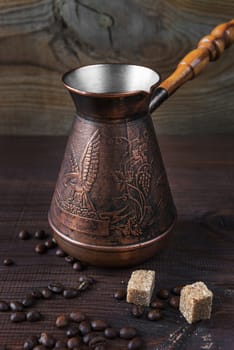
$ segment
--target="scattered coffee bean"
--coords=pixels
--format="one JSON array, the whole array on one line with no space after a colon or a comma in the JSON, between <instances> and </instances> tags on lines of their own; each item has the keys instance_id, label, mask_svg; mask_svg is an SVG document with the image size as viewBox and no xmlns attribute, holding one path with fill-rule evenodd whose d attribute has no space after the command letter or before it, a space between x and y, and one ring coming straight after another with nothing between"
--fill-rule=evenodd
<instances>
[{"instance_id":1,"label":"scattered coffee bean","mask_svg":"<svg viewBox=\"0 0 234 350\"><path fill-rule=\"evenodd\" d=\"M42 289L41 288L41 293L43 298L46 299L51 299L53 296L53 294L51 290L46 287Z\"/></svg>"},{"instance_id":2,"label":"scattered coffee bean","mask_svg":"<svg viewBox=\"0 0 234 350\"><path fill-rule=\"evenodd\" d=\"M82 321L79 325L79 328L80 332L82 335L86 335L86 334L91 332L91 327L90 322L89 322L86 320Z\"/></svg>"},{"instance_id":3,"label":"scattered coffee bean","mask_svg":"<svg viewBox=\"0 0 234 350\"><path fill-rule=\"evenodd\" d=\"M114 298L118 300L122 300L126 298L126 289L120 289L116 291L115 291L113 295Z\"/></svg>"},{"instance_id":4,"label":"scattered coffee bean","mask_svg":"<svg viewBox=\"0 0 234 350\"><path fill-rule=\"evenodd\" d=\"M165 307L165 303L163 301L159 300L154 300L156 301L152 301L150 304L150 307L153 308L160 309L164 309Z\"/></svg>"},{"instance_id":5,"label":"scattered coffee bean","mask_svg":"<svg viewBox=\"0 0 234 350\"><path fill-rule=\"evenodd\" d=\"M43 297L40 290L38 289L36 289L32 291L31 294L32 298L37 299L42 299Z\"/></svg>"},{"instance_id":6,"label":"scattered coffee bean","mask_svg":"<svg viewBox=\"0 0 234 350\"><path fill-rule=\"evenodd\" d=\"M106 328L104 332L104 336L108 339L113 339L117 337L118 335L118 334L117 330L111 327L107 327L109 328Z\"/></svg>"},{"instance_id":7,"label":"scattered coffee bean","mask_svg":"<svg viewBox=\"0 0 234 350\"><path fill-rule=\"evenodd\" d=\"M6 266L11 266L15 264L14 260L11 258L6 258L3 260L3 264Z\"/></svg>"},{"instance_id":8,"label":"scattered coffee bean","mask_svg":"<svg viewBox=\"0 0 234 350\"><path fill-rule=\"evenodd\" d=\"M55 248L56 244L54 243L53 239L49 238L51 239L47 239L44 243L47 249L51 249Z\"/></svg>"},{"instance_id":9,"label":"scattered coffee bean","mask_svg":"<svg viewBox=\"0 0 234 350\"><path fill-rule=\"evenodd\" d=\"M73 257L68 255L69 256L66 256L64 260L68 263L70 264L74 264L77 260L77 259Z\"/></svg>"},{"instance_id":10,"label":"scattered coffee bean","mask_svg":"<svg viewBox=\"0 0 234 350\"><path fill-rule=\"evenodd\" d=\"M79 326L77 325L72 325L68 327L66 331L66 336L69 338L73 337L79 334Z\"/></svg>"},{"instance_id":11,"label":"scattered coffee bean","mask_svg":"<svg viewBox=\"0 0 234 350\"><path fill-rule=\"evenodd\" d=\"M91 284L95 284L96 282L96 281L93 277L89 276L81 275L78 280L80 281L78 282L82 282L86 281L90 283Z\"/></svg>"},{"instance_id":12,"label":"scattered coffee bean","mask_svg":"<svg viewBox=\"0 0 234 350\"><path fill-rule=\"evenodd\" d=\"M4 301L0 301L0 312L5 312L10 310L10 307L8 303Z\"/></svg>"},{"instance_id":13,"label":"scattered coffee bean","mask_svg":"<svg viewBox=\"0 0 234 350\"><path fill-rule=\"evenodd\" d=\"M169 291L166 289L160 289L157 293L158 298L163 299L167 299L169 296Z\"/></svg>"},{"instance_id":14,"label":"scattered coffee bean","mask_svg":"<svg viewBox=\"0 0 234 350\"><path fill-rule=\"evenodd\" d=\"M181 293L181 291L184 286L182 285L178 285L180 286L173 287L171 290L171 291L174 295L178 295L178 297Z\"/></svg>"},{"instance_id":15,"label":"scattered coffee bean","mask_svg":"<svg viewBox=\"0 0 234 350\"><path fill-rule=\"evenodd\" d=\"M77 297L79 293L77 289L73 288L67 288L69 289L64 289L63 293L63 297L67 299L71 299Z\"/></svg>"},{"instance_id":16,"label":"scattered coffee bean","mask_svg":"<svg viewBox=\"0 0 234 350\"><path fill-rule=\"evenodd\" d=\"M70 349L75 349L73 348L78 347L80 346L82 341L81 340L79 337L76 336L71 338L67 341L67 348Z\"/></svg>"},{"instance_id":17,"label":"scattered coffee bean","mask_svg":"<svg viewBox=\"0 0 234 350\"><path fill-rule=\"evenodd\" d=\"M106 350L107 348L106 344L100 344L96 346L95 345L94 350Z\"/></svg>"},{"instance_id":18,"label":"scattered coffee bean","mask_svg":"<svg viewBox=\"0 0 234 350\"><path fill-rule=\"evenodd\" d=\"M137 318L141 317L144 313L145 309L144 306L138 305L133 305L131 310L131 314L135 317Z\"/></svg>"},{"instance_id":19,"label":"scattered coffee bean","mask_svg":"<svg viewBox=\"0 0 234 350\"><path fill-rule=\"evenodd\" d=\"M47 249L44 243L38 243L35 247L35 252L39 254L43 254L47 252Z\"/></svg>"},{"instance_id":20,"label":"scattered coffee bean","mask_svg":"<svg viewBox=\"0 0 234 350\"><path fill-rule=\"evenodd\" d=\"M48 289L54 293L57 294L61 294L63 292L64 288L64 286L60 283L49 283L48 285Z\"/></svg>"},{"instance_id":21,"label":"scattered coffee bean","mask_svg":"<svg viewBox=\"0 0 234 350\"><path fill-rule=\"evenodd\" d=\"M91 322L91 326L94 331L104 331L108 326L107 322L103 320L97 319L96 320L92 320Z\"/></svg>"},{"instance_id":22,"label":"scattered coffee bean","mask_svg":"<svg viewBox=\"0 0 234 350\"><path fill-rule=\"evenodd\" d=\"M57 340L55 344L55 349L60 349L60 350L68 348L67 347L67 341L65 340Z\"/></svg>"},{"instance_id":23,"label":"scattered coffee bean","mask_svg":"<svg viewBox=\"0 0 234 350\"><path fill-rule=\"evenodd\" d=\"M34 237L35 238L39 240L42 240L46 238L47 236L47 235L44 230L39 230L35 232Z\"/></svg>"},{"instance_id":24,"label":"scattered coffee bean","mask_svg":"<svg viewBox=\"0 0 234 350\"><path fill-rule=\"evenodd\" d=\"M31 236L29 232L25 230L21 230L23 231L20 231L18 235L19 239L23 240L27 240L31 238Z\"/></svg>"},{"instance_id":25,"label":"scattered coffee bean","mask_svg":"<svg viewBox=\"0 0 234 350\"><path fill-rule=\"evenodd\" d=\"M36 322L41 320L42 318L42 316L40 312L35 310L33 310L28 312L27 311L26 317L27 321L32 322Z\"/></svg>"},{"instance_id":26,"label":"scattered coffee bean","mask_svg":"<svg viewBox=\"0 0 234 350\"><path fill-rule=\"evenodd\" d=\"M31 336L29 337L28 337L24 343L23 348L25 350L30 350L34 349L35 346L38 345L38 340L37 336Z\"/></svg>"},{"instance_id":27,"label":"scattered coffee bean","mask_svg":"<svg viewBox=\"0 0 234 350\"><path fill-rule=\"evenodd\" d=\"M26 295L26 297L22 299L22 301L21 302L24 308L30 307L34 305L35 303L35 299L30 295Z\"/></svg>"},{"instance_id":28,"label":"scattered coffee bean","mask_svg":"<svg viewBox=\"0 0 234 350\"><path fill-rule=\"evenodd\" d=\"M130 326L126 326L126 327L121 328L119 334L119 335L121 338L129 340L133 338L137 335L137 332L135 328Z\"/></svg>"},{"instance_id":29,"label":"scattered coffee bean","mask_svg":"<svg viewBox=\"0 0 234 350\"><path fill-rule=\"evenodd\" d=\"M10 309L13 311L23 311L24 307L22 303L17 301L12 301L14 302L10 302Z\"/></svg>"},{"instance_id":30,"label":"scattered coffee bean","mask_svg":"<svg viewBox=\"0 0 234 350\"><path fill-rule=\"evenodd\" d=\"M56 327L60 328L64 328L68 326L69 322L69 320L68 316L63 314L64 315L59 315L56 320Z\"/></svg>"},{"instance_id":31,"label":"scattered coffee bean","mask_svg":"<svg viewBox=\"0 0 234 350\"><path fill-rule=\"evenodd\" d=\"M11 322L15 323L19 323L25 321L26 317L25 313L23 312L15 312L11 314L10 317Z\"/></svg>"},{"instance_id":32,"label":"scattered coffee bean","mask_svg":"<svg viewBox=\"0 0 234 350\"><path fill-rule=\"evenodd\" d=\"M59 248L56 250L56 256L61 257L65 257L66 255L66 253L62 250Z\"/></svg>"},{"instance_id":33,"label":"scattered coffee bean","mask_svg":"<svg viewBox=\"0 0 234 350\"><path fill-rule=\"evenodd\" d=\"M98 336L94 337L90 340L88 344L90 348L92 348L96 349L97 346L105 345L106 343L106 339L102 336Z\"/></svg>"},{"instance_id":34,"label":"scattered coffee bean","mask_svg":"<svg viewBox=\"0 0 234 350\"><path fill-rule=\"evenodd\" d=\"M46 332L42 332L40 336L39 341L40 344L45 346L47 348L51 348L55 345L55 341L56 343L54 336Z\"/></svg>"},{"instance_id":35,"label":"scattered coffee bean","mask_svg":"<svg viewBox=\"0 0 234 350\"><path fill-rule=\"evenodd\" d=\"M80 261L76 261L72 266L73 270L78 271L83 271L83 267Z\"/></svg>"},{"instance_id":36,"label":"scattered coffee bean","mask_svg":"<svg viewBox=\"0 0 234 350\"><path fill-rule=\"evenodd\" d=\"M141 348L143 344L143 342L141 338L140 337L137 337L133 338L133 339L129 341L127 346L128 350L136 350L141 349Z\"/></svg>"},{"instance_id":37,"label":"scattered coffee bean","mask_svg":"<svg viewBox=\"0 0 234 350\"><path fill-rule=\"evenodd\" d=\"M160 310L156 309L153 309L149 311L147 315L147 318L151 321L157 321L161 319L162 318L162 314Z\"/></svg>"},{"instance_id":38,"label":"scattered coffee bean","mask_svg":"<svg viewBox=\"0 0 234 350\"><path fill-rule=\"evenodd\" d=\"M79 323L83 321L87 318L85 314L83 312L79 311L74 311L72 312L71 312L69 316L70 320L74 322Z\"/></svg>"},{"instance_id":39,"label":"scattered coffee bean","mask_svg":"<svg viewBox=\"0 0 234 350\"><path fill-rule=\"evenodd\" d=\"M91 340L92 339L97 336L101 334L98 332L90 332L88 333L85 335L84 335L82 339L84 344L88 344Z\"/></svg>"},{"instance_id":40,"label":"scattered coffee bean","mask_svg":"<svg viewBox=\"0 0 234 350\"><path fill-rule=\"evenodd\" d=\"M87 290L90 286L90 282L88 281L83 281L82 283L81 281L77 288L77 290L82 291L83 291Z\"/></svg>"},{"instance_id":41,"label":"scattered coffee bean","mask_svg":"<svg viewBox=\"0 0 234 350\"><path fill-rule=\"evenodd\" d=\"M176 309L177 309L179 308L180 298L179 296L173 296L169 298L168 303L170 306Z\"/></svg>"}]
</instances>

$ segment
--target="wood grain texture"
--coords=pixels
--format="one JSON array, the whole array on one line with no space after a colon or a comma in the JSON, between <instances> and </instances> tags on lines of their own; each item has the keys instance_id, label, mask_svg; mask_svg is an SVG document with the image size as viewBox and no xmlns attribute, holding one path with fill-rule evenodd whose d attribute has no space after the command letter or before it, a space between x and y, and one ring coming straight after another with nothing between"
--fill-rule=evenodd
<instances>
[{"instance_id":1,"label":"wood grain texture","mask_svg":"<svg viewBox=\"0 0 234 350\"><path fill-rule=\"evenodd\" d=\"M137 328L145 341L144 350L184 350L213 349L231 350L234 339L234 288L233 277L234 261L233 248L234 244L233 209L234 196L233 187L234 168L233 153L234 142L232 136L215 137L165 136L159 139L172 191L179 216L173 238L167 248L160 254L135 268L119 269L99 269L89 266L83 273L97 278L97 285L76 299L70 301L59 297L45 301L38 301L36 308L42 312L44 319L36 323L11 324L9 320L9 313L0 313L0 345L7 344L10 350L21 350L24 339L29 335L38 334L46 330L61 338L64 331L56 329L54 324L57 315L70 312L73 308L85 311L89 317L105 319L115 327L131 324ZM37 240L22 241L17 238L20 229L27 229L33 234L39 227L48 231L47 214L57 175L66 143L66 137L1 137L0 139L0 160L1 166L0 189L0 261L7 257L12 257L15 261L15 266L6 267L0 264L1 283L0 288L0 300L19 300L34 288L44 287L51 281L59 281L68 286L77 286L79 272L75 272L62 258L56 257L53 249L41 257L33 251ZM121 281L127 282L132 271L137 268L155 269L157 278L155 293L161 287L170 288L179 284L189 283L200 280L204 281L214 293L214 302L211 320L189 325L177 311L169 308L165 311L164 319L158 322L151 322L144 319L133 319L130 315L130 305L122 301L113 300L113 292L123 285ZM202 224L203 216L209 212L222 212L228 209L230 225L225 226L222 220L222 231L209 229ZM111 350L126 349L126 343L117 341Z\"/></svg>"},{"instance_id":2,"label":"wood grain texture","mask_svg":"<svg viewBox=\"0 0 234 350\"><path fill-rule=\"evenodd\" d=\"M65 0L0 0L0 79L0 106L1 110L0 133L21 134L63 134L68 132L74 115L74 107L61 82L61 75L68 70L81 65L104 62L123 62L145 65L159 71L164 79L173 71L179 62L191 49L195 48L199 40L217 25L234 17L234 4L232 0L217 1L165 0L118 0ZM153 115L157 132L172 134L234 132L234 109L233 94L234 84L233 61L233 48L230 48L222 57L219 62L215 62L195 81L190 82L183 87L158 110Z\"/></svg>"}]
</instances>

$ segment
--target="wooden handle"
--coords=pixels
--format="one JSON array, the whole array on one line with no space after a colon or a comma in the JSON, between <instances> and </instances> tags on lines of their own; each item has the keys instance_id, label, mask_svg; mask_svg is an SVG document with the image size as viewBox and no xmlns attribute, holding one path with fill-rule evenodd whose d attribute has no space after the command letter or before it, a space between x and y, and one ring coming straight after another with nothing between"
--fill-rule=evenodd
<instances>
[{"instance_id":1,"label":"wooden handle","mask_svg":"<svg viewBox=\"0 0 234 350\"><path fill-rule=\"evenodd\" d=\"M208 65L209 61L213 61L219 58L225 49L229 47L234 41L234 19L226 23L221 24L214 28L212 32L208 35L202 38L199 42L197 48L186 55L178 65L176 69L166 80L161 83L160 87L166 90L169 96L177 90L181 86L187 81L194 78Z\"/></svg>"}]
</instances>

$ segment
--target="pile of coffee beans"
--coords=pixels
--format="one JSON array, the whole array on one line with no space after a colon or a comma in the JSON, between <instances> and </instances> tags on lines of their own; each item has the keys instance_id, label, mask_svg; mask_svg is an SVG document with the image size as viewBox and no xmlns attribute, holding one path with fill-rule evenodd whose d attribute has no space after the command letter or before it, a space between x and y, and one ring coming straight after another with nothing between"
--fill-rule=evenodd
<instances>
[{"instance_id":1,"label":"pile of coffee beans","mask_svg":"<svg viewBox=\"0 0 234 350\"><path fill-rule=\"evenodd\" d=\"M175 309L179 309L180 293L183 286L181 285L172 288L169 290L165 288L158 290L156 294L157 298L150 303L150 307L147 307L139 305L132 305L131 311L131 315L136 318L140 318L144 316L151 321L157 321L161 320L164 316L163 310L168 306L169 306ZM118 300L126 300L126 295L127 293L126 289L121 288L121 289L114 291L113 297Z\"/></svg>"},{"instance_id":2,"label":"pile of coffee beans","mask_svg":"<svg viewBox=\"0 0 234 350\"><path fill-rule=\"evenodd\" d=\"M120 338L127 341L127 349L132 350L136 350L141 349L143 342L136 329L130 326L125 326L118 330L110 326L106 321L99 319L89 319L86 314L78 310L77 311L73 311L69 314L64 314L58 315L55 321L55 326L64 331L64 335L59 339L54 335L47 332L43 332L38 336L34 335L29 337L24 341L23 348L25 350L46 350L47 348L60 349L80 349L86 346L86 349L100 350L111 349L111 344L114 344L115 339Z\"/></svg>"}]
</instances>

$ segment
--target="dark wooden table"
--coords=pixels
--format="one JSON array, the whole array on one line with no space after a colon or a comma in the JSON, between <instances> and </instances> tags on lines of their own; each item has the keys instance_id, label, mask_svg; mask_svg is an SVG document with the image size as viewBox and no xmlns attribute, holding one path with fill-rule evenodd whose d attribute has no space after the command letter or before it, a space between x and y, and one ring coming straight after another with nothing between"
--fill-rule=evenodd
<instances>
[{"instance_id":1,"label":"dark wooden table","mask_svg":"<svg viewBox=\"0 0 234 350\"><path fill-rule=\"evenodd\" d=\"M183 284L203 280L214 293L212 320L199 322L189 326L179 312L167 307L164 319L158 322L149 322L145 318L133 319L130 315L130 305L123 301L113 300L113 292L122 286L121 281L127 281L134 268L112 270L89 267L82 273L95 277L97 282L91 289L75 299L67 300L59 297L46 301L38 301L36 308L43 314L43 320L36 323L25 322L20 324L14 324L9 321L9 313L0 313L0 344L7 344L10 349L22 349L22 344L27 335L38 334L45 330L62 337L63 332L54 327L56 316L62 313L69 313L73 308L85 311L90 318L103 318L116 328L129 324L134 325L145 340L145 349L158 350L190 349L233 350L234 336L234 179L234 140L232 136L198 137L172 137L159 138L163 156L175 202L178 210L178 221L173 238L168 247L159 255L137 267L156 270L156 290L161 287L170 288L178 284ZM70 265L62 258L58 258L53 249L43 256L34 253L35 239L24 241L18 239L18 234L21 229L27 229L32 233L39 229L49 230L47 219L47 213L66 142L65 137L1 137L0 142L0 265L0 300L19 300L34 288L46 286L50 281L59 281L68 286L77 286L78 278L81 273L73 271ZM15 266L4 266L2 262L5 257L12 257L15 261ZM126 342L118 342L110 349L126 349Z\"/></svg>"}]
</instances>

